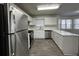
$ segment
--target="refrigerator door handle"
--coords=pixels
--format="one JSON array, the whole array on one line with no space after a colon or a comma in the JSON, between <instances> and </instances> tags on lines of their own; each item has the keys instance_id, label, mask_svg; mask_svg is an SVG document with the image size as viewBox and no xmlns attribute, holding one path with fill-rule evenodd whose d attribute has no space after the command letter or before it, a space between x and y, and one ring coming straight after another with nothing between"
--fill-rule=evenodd
<instances>
[{"instance_id":1,"label":"refrigerator door handle","mask_svg":"<svg viewBox=\"0 0 79 59\"><path fill-rule=\"evenodd\" d=\"M10 15L10 34L9 32L10 38L10 46L11 52L10 52L13 57L15 54L15 47L16 49L15 45L16 41L15 36L15 32L13 31L12 33L12 24L13 26L12 21L13 19L14 21L13 17L13 13L12 15L13 11L14 10L11 10L9 11ZM13 21L13 23L14 23L14 22ZM14 43L14 41L15 41L15 42Z\"/></svg>"},{"instance_id":2,"label":"refrigerator door handle","mask_svg":"<svg viewBox=\"0 0 79 59\"><path fill-rule=\"evenodd\" d=\"M17 35L13 34L11 35L10 36L10 44L11 50L11 54L13 57L16 53L16 36Z\"/></svg>"},{"instance_id":3,"label":"refrigerator door handle","mask_svg":"<svg viewBox=\"0 0 79 59\"><path fill-rule=\"evenodd\" d=\"M12 46L13 48L12 43L12 36L10 34L10 42L11 52L11 56L13 53L13 49Z\"/></svg>"}]
</instances>

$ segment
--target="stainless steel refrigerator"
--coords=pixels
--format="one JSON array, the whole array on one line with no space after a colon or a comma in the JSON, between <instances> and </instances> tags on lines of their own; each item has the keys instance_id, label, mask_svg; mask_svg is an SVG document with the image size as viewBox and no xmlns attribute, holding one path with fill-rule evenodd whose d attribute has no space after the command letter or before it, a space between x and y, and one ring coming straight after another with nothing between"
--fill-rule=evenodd
<instances>
[{"instance_id":1,"label":"stainless steel refrigerator","mask_svg":"<svg viewBox=\"0 0 79 59\"><path fill-rule=\"evenodd\" d=\"M9 20L10 28L9 26L10 31L9 35L10 39L9 43L10 43L9 47L10 46L9 50L10 49L9 51L11 55L20 56L24 56L28 55L28 20L26 15L21 11L17 8L13 6L10 6L9 10L10 8L9 15Z\"/></svg>"},{"instance_id":2,"label":"stainless steel refrigerator","mask_svg":"<svg viewBox=\"0 0 79 59\"><path fill-rule=\"evenodd\" d=\"M28 21L27 23L28 20L26 15L20 10L19 9L19 8L14 6L11 4L7 4L3 3L5 4L0 4L0 56L10 56L8 55L13 56L24 56L28 55Z\"/></svg>"}]
</instances>

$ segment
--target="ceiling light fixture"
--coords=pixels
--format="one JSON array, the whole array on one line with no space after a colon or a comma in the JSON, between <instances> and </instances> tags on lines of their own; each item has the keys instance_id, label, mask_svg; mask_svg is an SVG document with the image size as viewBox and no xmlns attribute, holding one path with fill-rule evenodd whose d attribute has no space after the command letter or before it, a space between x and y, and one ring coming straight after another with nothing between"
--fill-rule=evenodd
<instances>
[{"instance_id":1,"label":"ceiling light fixture","mask_svg":"<svg viewBox=\"0 0 79 59\"><path fill-rule=\"evenodd\" d=\"M60 6L60 4L50 4L46 5L41 5L37 6L37 10L47 10L58 9Z\"/></svg>"},{"instance_id":2,"label":"ceiling light fixture","mask_svg":"<svg viewBox=\"0 0 79 59\"><path fill-rule=\"evenodd\" d=\"M79 13L79 10L75 11L73 12L75 13Z\"/></svg>"}]
</instances>

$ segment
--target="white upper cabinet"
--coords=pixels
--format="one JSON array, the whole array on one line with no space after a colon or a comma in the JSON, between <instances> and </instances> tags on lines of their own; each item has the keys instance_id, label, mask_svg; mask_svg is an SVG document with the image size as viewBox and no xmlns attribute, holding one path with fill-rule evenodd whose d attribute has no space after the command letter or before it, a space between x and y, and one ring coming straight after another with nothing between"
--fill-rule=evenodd
<instances>
[{"instance_id":1,"label":"white upper cabinet","mask_svg":"<svg viewBox=\"0 0 79 59\"><path fill-rule=\"evenodd\" d=\"M57 25L57 21L58 17L45 17L45 25Z\"/></svg>"},{"instance_id":2,"label":"white upper cabinet","mask_svg":"<svg viewBox=\"0 0 79 59\"><path fill-rule=\"evenodd\" d=\"M32 19L29 24L30 25L35 25L35 23L34 19Z\"/></svg>"},{"instance_id":3,"label":"white upper cabinet","mask_svg":"<svg viewBox=\"0 0 79 59\"><path fill-rule=\"evenodd\" d=\"M30 25L35 25L36 23L35 19L36 20L44 20L43 24L44 22L44 25L57 25L58 16L36 16L38 17L34 17L32 21L31 20Z\"/></svg>"},{"instance_id":4,"label":"white upper cabinet","mask_svg":"<svg viewBox=\"0 0 79 59\"><path fill-rule=\"evenodd\" d=\"M28 16L28 21L32 21L32 17L30 16Z\"/></svg>"},{"instance_id":5,"label":"white upper cabinet","mask_svg":"<svg viewBox=\"0 0 79 59\"><path fill-rule=\"evenodd\" d=\"M39 22L41 21L39 20L44 20L44 17L40 16L42 17L39 16L37 17L32 18L31 22L30 20L30 25L36 25L38 23L39 25L40 23Z\"/></svg>"},{"instance_id":6,"label":"white upper cabinet","mask_svg":"<svg viewBox=\"0 0 79 59\"><path fill-rule=\"evenodd\" d=\"M44 20L44 16L37 16L32 19L39 20Z\"/></svg>"}]
</instances>

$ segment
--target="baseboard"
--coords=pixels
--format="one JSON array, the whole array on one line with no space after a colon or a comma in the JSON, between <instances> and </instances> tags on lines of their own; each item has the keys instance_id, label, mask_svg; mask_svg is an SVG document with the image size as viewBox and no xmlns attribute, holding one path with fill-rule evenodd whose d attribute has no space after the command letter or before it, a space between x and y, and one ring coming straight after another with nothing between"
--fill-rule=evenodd
<instances>
[{"instance_id":1,"label":"baseboard","mask_svg":"<svg viewBox=\"0 0 79 59\"><path fill-rule=\"evenodd\" d=\"M53 39L51 38L34 38L34 40L40 40L38 39L42 40L49 39Z\"/></svg>"},{"instance_id":2,"label":"baseboard","mask_svg":"<svg viewBox=\"0 0 79 59\"><path fill-rule=\"evenodd\" d=\"M47 39L53 39L51 38L44 38Z\"/></svg>"},{"instance_id":3,"label":"baseboard","mask_svg":"<svg viewBox=\"0 0 79 59\"><path fill-rule=\"evenodd\" d=\"M46 38L34 38L34 40L44 40Z\"/></svg>"},{"instance_id":4,"label":"baseboard","mask_svg":"<svg viewBox=\"0 0 79 59\"><path fill-rule=\"evenodd\" d=\"M73 54L64 54L64 56L79 56L77 54L71 55Z\"/></svg>"}]
</instances>

